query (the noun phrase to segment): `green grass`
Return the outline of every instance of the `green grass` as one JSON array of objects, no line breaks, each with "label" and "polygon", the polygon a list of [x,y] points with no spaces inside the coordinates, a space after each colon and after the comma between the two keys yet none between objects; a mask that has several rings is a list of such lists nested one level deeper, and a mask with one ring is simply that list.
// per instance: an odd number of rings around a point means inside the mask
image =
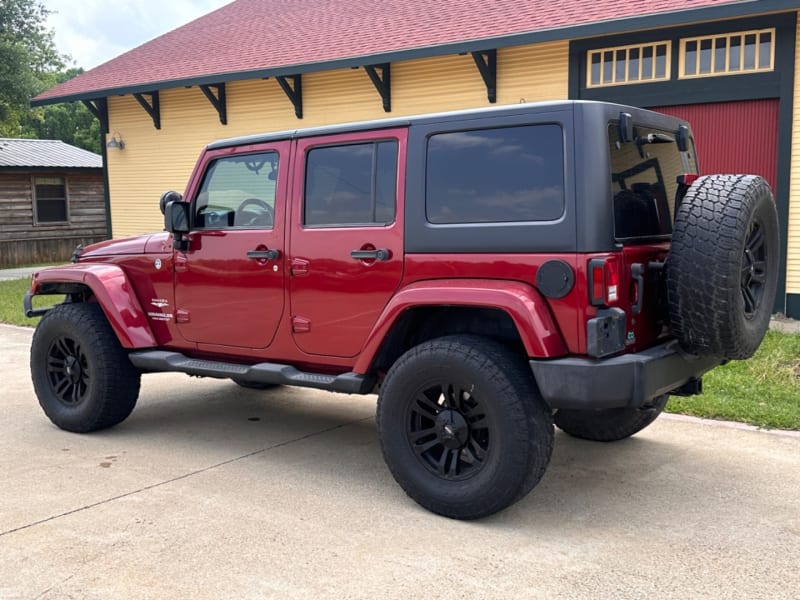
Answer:
[{"label": "green grass", "polygon": [[667,412],[680,413],[701,417],[743,422],[762,427],[800,430],[800,335],[769,331],[755,356],[746,361],[735,361],[715,369],[706,375],[703,380],[704,390],[702,395],[687,397],[671,397],[667,407]]},{"label": "green grass", "polygon": [[[24,278],[10,281],[0,281],[0,322],[23,326],[34,327],[38,322],[40,318],[28,318],[24,316],[22,300],[25,293],[30,287],[30,278]],[[61,301],[64,296],[42,296],[33,298],[33,308],[45,307]]]},{"label": "green grass", "polygon": [[[762,427],[800,430],[800,334],[788,334],[775,331],[769,331],[756,355],[747,361],[736,361],[715,369],[704,377],[704,393],[698,396],[686,397],[671,397],[667,407],[668,412],[688,414],[699,417],[738,421]],[[23,315],[22,299],[30,284],[30,278],[10,281],[0,281],[0,322],[32,327],[36,325],[39,319],[28,319]],[[34,307],[38,308],[62,301],[60,296],[34,297]]]}]

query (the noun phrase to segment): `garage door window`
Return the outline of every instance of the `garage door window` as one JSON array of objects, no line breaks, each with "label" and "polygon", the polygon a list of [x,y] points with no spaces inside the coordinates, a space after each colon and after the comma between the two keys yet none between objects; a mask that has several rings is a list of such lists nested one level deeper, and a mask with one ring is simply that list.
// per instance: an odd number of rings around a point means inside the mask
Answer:
[{"label": "garage door window", "polygon": [[588,88],[669,80],[670,76],[670,69],[671,43],[667,41],[659,41],[650,43],[606,48],[588,51],[587,56],[587,65],[586,84]]},{"label": "garage door window", "polygon": [[774,70],[775,28],[760,30],[737,32],[729,34],[691,38],[681,39],[680,78],[687,78],[739,74]]}]

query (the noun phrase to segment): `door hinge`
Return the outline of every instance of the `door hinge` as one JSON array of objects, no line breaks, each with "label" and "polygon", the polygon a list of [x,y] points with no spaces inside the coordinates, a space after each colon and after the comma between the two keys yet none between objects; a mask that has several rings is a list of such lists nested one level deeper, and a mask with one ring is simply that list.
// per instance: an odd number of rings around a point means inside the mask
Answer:
[{"label": "door hinge", "polygon": [[174,266],[175,272],[183,272],[187,271],[188,267],[188,257],[184,254],[176,254],[175,259]]},{"label": "door hinge", "polygon": [[309,267],[309,261],[303,259],[297,258],[293,258],[290,262],[291,275],[303,275],[308,273]]},{"label": "door hinge", "polygon": [[310,332],[311,328],[311,322],[309,319],[302,317],[292,317],[292,329],[294,333],[303,333]]}]

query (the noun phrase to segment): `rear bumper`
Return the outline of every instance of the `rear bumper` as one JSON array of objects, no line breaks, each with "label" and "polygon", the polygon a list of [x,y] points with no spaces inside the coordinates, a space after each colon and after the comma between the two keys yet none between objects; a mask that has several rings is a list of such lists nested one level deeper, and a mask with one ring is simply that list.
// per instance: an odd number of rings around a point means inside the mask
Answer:
[{"label": "rear bumper", "polygon": [[653,398],[676,389],[721,364],[722,359],[689,355],[679,350],[678,342],[674,340],[641,352],[604,359],[596,359],[572,357],[552,360],[531,360],[530,365],[544,400],[553,408],[586,409],[600,409],[624,407],[640,407]]}]

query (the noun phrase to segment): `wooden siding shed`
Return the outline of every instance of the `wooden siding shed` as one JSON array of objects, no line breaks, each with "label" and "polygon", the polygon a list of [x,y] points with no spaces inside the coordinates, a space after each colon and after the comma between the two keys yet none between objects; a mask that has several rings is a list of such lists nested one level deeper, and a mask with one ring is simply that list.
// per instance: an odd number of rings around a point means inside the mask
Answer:
[{"label": "wooden siding shed", "polygon": [[10,267],[27,264],[66,261],[79,243],[84,245],[104,240],[108,237],[107,216],[102,158],[98,155],[67,144],[61,141],[0,138],[0,267]]}]

